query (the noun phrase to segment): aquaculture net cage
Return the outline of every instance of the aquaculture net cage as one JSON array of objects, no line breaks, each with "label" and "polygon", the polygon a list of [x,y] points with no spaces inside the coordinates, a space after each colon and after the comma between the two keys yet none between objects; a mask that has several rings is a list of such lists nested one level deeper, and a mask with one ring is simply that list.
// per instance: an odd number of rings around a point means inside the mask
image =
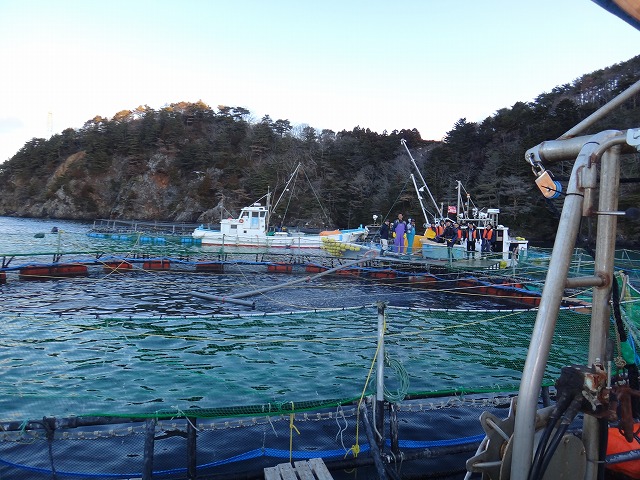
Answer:
[{"label": "aquaculture net cage", "polygon": [[[359,308],[287,313],[200,317],[153,317],[3,315],[0,360],[3,365],[0,434],[0,479],[155,478],[260,478],[265,467],[300,459],[323,458],[335,478],[363,478],[375,471],[366,426],[370,425],[385,438],[382,449],[391,466],[398,474],[463,478],[465,460],[472,456],[484,435],[477,417],[487,409],[503,417],[518,386],[536,314],[536,310],[444,310],[385,307],[381,304]],[[560,314],[544,381],[550,387],[564,365],[586,363],[590,315],[566,308]],[[369,417],[362,408],[376,391],[376,360],[381,351],[377,327],[383,321],[385,421],[376,423],[369,404]],[[634,297],[626,306],[635,309]]]}]

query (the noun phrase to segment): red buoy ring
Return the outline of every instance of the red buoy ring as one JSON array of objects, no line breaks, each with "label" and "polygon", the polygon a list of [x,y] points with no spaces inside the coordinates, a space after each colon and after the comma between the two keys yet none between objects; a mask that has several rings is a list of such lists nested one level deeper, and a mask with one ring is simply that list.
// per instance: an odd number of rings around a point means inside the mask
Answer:
[{"label": "red buoy ring", "polygon": [[243,223],[245,221],[242,219],[243,218],[239,219],[239,223]]}]

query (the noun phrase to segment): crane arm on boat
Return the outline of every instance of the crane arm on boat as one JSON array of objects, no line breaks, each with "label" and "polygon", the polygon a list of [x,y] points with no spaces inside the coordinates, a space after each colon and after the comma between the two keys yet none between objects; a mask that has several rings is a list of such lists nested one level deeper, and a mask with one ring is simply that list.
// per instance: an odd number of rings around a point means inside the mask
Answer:
[{"label": "crane arm on boat", "polygon": [[414,159],[407,145],[406,140],[401,139],[401,143],[404,147],[408,154],[411,162],[415,169],[423,185],[420,189],[421,191],[423,190],[427,192],[439,216],[439,218],[443,218],[443,213],[441,207],[439,207],[427,185],[425,180],[419,170],[417,164]]}]

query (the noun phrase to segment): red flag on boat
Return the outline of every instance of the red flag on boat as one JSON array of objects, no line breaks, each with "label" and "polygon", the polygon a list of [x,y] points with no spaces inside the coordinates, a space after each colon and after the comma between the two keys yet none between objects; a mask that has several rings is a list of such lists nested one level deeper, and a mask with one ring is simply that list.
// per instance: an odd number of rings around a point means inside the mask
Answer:
[{"label": "red flag on boat", "polygon": [[457,207],[455,206],[448,206],[448,213],[455,214],[457,213]]}]

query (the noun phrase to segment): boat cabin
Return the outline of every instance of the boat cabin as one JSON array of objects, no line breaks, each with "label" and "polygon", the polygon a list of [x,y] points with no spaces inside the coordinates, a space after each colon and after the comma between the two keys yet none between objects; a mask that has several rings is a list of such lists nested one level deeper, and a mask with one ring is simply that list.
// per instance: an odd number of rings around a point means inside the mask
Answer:
[{"label": "boat cabin", "polygon": [[239,235],[265,235],[267,230],[268,214],[268,208],[259,203],[255,203],[250,206],[242,208],[241,212],[238,218],[229,218],[221,220],[221,234],[228,235],[234,236]]}]

